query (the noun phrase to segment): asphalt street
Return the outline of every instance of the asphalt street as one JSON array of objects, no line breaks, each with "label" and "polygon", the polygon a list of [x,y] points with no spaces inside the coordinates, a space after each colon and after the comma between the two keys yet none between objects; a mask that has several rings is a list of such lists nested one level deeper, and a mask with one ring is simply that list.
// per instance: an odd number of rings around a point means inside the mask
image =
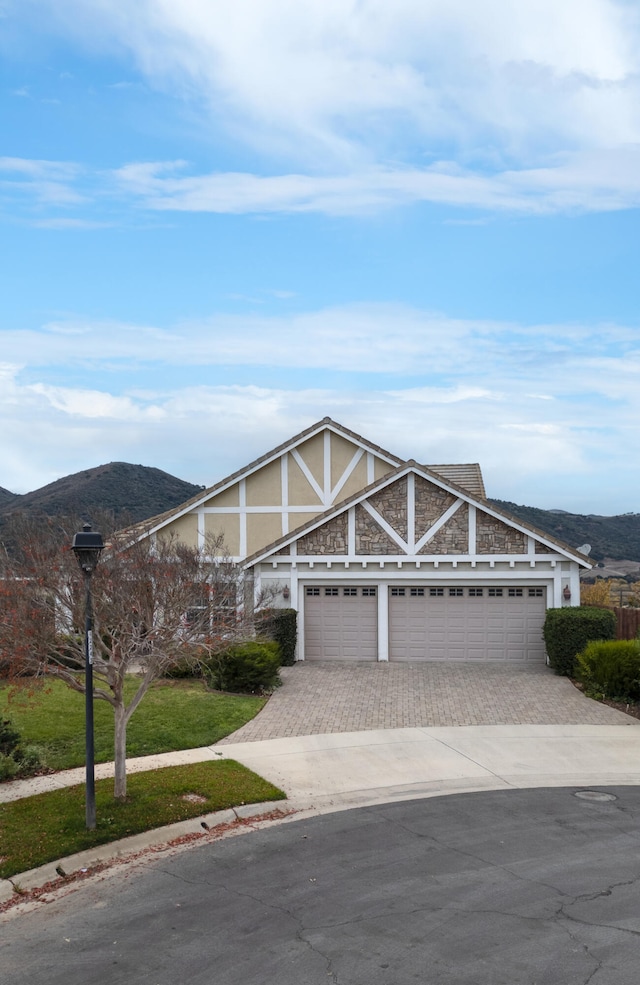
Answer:
[{"label": "asphalt street", "polygon": [[14,985],[125,985],[210,985],[317,985],[415,985],[636,985],[640,963],[640,787],[620,786],[585,790],[563,787],[466,793],[328,813],[205,844],[88,882],[66,896],[0,923],[0,980]]}]

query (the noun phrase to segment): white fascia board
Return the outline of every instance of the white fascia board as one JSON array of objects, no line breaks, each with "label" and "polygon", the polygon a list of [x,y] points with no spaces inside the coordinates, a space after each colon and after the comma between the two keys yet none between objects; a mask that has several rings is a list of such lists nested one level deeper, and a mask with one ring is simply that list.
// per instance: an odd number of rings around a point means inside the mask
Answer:
[{"label": "white fascia board", "polygon": [[[379,574],[381,570],[385,571],[384,577],[396,577],[397,570],[406,578],[408,572],[415,571],[418,578],[434,577],[439,580],[445,580],[451,577],[462,578],[472,575],[474,581],[486,578],[492,581],[516,577],[530,579],[550,577],[556,568],[549,556],[545,562],[532,568],[526,555],[504,555],[495,557],[495,563],[490,565],[486,555],[475,558],[461,555],[443,556],[379,556],[310,555],[296,557],[295,561],[299,571],[304,572],[306,565],[312,565],[315,573],[319,575],[330,566],[334,570],[343,565],[348,573],[347,577],[360,578],[362,569],[371,570]],[[286,555],[254,562],[253,566],[268,565],[269,569],[290,565],[293,559]],[[398,570],[398,560],[402,561],[402,568]],[[487,568],[481,568],[479,564],[489,564]]]}]

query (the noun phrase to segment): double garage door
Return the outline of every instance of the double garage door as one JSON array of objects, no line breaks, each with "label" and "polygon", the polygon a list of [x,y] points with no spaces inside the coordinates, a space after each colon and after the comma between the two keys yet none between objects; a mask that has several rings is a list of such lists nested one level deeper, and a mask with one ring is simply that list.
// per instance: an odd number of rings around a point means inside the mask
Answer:
[{"label": "double garage door", "polygon": [[[446,586],[440,587],[406,586],[380,589],[388,594],[388,652],[390,661],[453,660],[483,660],[544,661],[545,655],[542,631],[545,615],[545,589],[538,586],[498,587]],[[311,660],[377,660],[379,650],[378,599],[376,586],[312,586],[305,589],[305,658]]]}]

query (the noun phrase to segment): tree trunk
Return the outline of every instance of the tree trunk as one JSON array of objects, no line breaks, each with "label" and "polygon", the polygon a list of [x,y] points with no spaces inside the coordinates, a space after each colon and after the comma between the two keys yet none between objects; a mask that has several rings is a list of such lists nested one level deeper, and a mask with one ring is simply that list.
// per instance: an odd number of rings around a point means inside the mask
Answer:
[{"label": "tree trunk", "polygon": [[126,797],[126,786],[127,782],[126,771],[126,733],[128,720],[124,703],[117,703],[114,709],[115,726],[114,733],[114,759],[115,763],[114,784],[114,798],[123,801]]}]

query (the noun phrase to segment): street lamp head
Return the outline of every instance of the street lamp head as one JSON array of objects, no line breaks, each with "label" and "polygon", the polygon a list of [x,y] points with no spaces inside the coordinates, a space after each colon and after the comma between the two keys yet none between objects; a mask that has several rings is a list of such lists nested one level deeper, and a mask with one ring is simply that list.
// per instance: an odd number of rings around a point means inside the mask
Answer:
[{"label": "street lamp head", "polygon": [[81,568],[85,574],[91,575],[95,569],[104,546],[103,538],[101,533],[96,531],[92,531],[91,524],[85,523],[81,532],[76,533],[73,538],[72,547]]}]

